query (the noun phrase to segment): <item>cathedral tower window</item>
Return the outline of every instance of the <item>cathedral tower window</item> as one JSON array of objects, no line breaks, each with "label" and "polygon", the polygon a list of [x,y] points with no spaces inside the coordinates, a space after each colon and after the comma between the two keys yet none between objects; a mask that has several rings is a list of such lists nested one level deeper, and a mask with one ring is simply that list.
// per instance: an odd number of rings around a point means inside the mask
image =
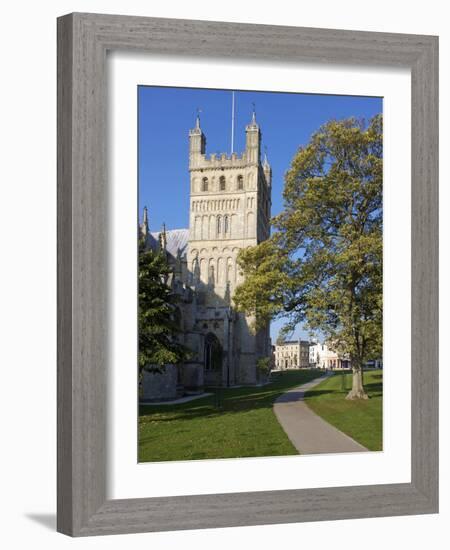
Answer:
[{"label": "cathedral tower window", "polygon": [[227,274],[226,279],[228,283],[234,282],[233,279],[233,262],[231,258],[228,258],[227,263]]},{"label": "cathedral tower window", "polygon": [[208,280],[208,284],[212,286],[214,286],[215,282],[215,276],[214,265],[211,265],[210,263],[209,269]]},{"label": "cathedral tower window", "polygon": [[208,191],[208,178],[204,177],[202,180],[202,191]]},{"label": "cathedral tower window", "polygon": [[243,188],[243,176],[241,175],[240,174],[237,178],[237,186],[238,190],[242,190]]},{"label": "cathedral tower window", "polygon": [[224,233],[228,233],[229,231],[229,217],[226,215],[224,218]]},{"label": "cathedral tower window", "polygon": [[219,180],[219,187],[220,191],[225,191],[226,187],[226,183],[225,178],[224,176],[221,176]]},{"label": "cathedral tower window", "polygon": [[219,235],[221,233],[222,227],[221,228],[222,224],[221,216],[218,216],[217,219],[217,234]]}]

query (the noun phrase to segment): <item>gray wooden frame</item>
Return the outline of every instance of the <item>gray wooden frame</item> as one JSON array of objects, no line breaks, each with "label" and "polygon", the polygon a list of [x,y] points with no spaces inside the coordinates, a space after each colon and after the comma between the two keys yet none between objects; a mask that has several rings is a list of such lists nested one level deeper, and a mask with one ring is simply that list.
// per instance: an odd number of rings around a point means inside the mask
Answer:
[{"label": "gray wooden frame", "polygon": [[[58,484],[57,528],[61,532],[75,536],[235,526],[430,513],[438,512],[438,37],[364,32],[75,13],[58,18]],[[287,61],[408,67],[412,73],[412,468],[412,483],[364,486],[118,500],[107,500],[106,411],[105,391],[108,356],[107,252],[108,190],[106,151],[106,54],[108,50],[132,50],[154,54],[205,56]]]}]

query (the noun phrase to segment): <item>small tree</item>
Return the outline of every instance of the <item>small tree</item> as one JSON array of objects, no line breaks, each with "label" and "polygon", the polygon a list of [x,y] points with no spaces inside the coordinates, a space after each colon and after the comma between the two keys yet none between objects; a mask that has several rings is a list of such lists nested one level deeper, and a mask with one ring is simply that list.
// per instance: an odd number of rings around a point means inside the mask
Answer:
[{"label": "small tree", "polygon": [[307,146],[299,149],[285,178],[284,211],[272,221],[276,231],[270,239],[257,246],[241,251],[238,259],[246,280],[237,290],[234,299],[239,308],[256,316],[256,323],[264,324],[274,317],[285,316],[287,320],[286,330],[292,330],[300,323],[305,323],[310,330],[321,332],[337,352],[348,354],[351,358],[353,371],[353,384],[347,399],[367,398],[362,382],[362,368],[367,359],[381,354],[382,344],[382,116],[373,117],[368,127],[354,119],[329,122],[319,129]]},{"label": "small tree", "polygon": [[267,357],[262,357],[258,358],[257,363],[257,369],[260,380],[261,378],[263,379],[267,378],[270,373],[271,367],[271,358],[266,356]]},{"label": "small tree", "polygon": [[181,328],[178,316],[177,297],[166,283],[171,271],[164,254],[146,249],[142,240],[139,245],[139,370],[141,374],[143,369],[155,372],[162,372],[165,364],[178,364],[188,357],[188,350],[176,340]]}]

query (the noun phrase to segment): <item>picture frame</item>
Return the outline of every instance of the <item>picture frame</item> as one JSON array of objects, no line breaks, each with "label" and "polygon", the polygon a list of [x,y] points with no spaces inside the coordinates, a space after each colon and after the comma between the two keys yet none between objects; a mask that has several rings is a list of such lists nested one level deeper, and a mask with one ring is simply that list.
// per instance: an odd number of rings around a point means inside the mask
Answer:
[{"label": "picture frame", "polygon": [[[193,529],[434,513],[438,513],[438,37],[430,36],[124,16],[75,13],[58,18],[58,388],[57,531],[73,536]],[[224,57],[279,61],[405,67],[411,70],[412,223],[411,364],[411,482],[390,484],[112,500],[107,499],[107,396],[105,392],[108,360],[108,188],[106,148],[107,104],[106,53],[113,50],[132,50],[140,53]]]}]

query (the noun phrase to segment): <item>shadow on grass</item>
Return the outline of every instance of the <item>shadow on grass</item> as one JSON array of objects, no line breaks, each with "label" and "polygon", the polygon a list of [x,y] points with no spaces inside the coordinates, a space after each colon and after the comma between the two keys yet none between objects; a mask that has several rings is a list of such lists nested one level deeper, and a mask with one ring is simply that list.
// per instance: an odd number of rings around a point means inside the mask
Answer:
[{"label": "shadow on grass", "polygon": [[383,392],[383,387],[382,383],[376,382],[371,382],[373,383],[368,383],[364,384],[364,387],[367,393],[369,393],[370,397],[378,397],[382,396]]},{"label": "shadow on grass", "polygon": [[140,422],[144,424],[148,422],[170,422],[176,420],[191,420],[197,418],[207,418],[220,417],[226,415],[254,411],[266,408],[272,408],[274,402],[279,396],[281,392],[275,392],[272,394],[261,396],[256,395],[239,398],[224,398],[222,408],[216,408],[213,401],[203,407],[186,409],[177,411],[173,410],[141,412],[140,417]]},{"label": "shadow on grass", "polygon": [[[347,384],[345,389],[341,388],[341,387],[329,389],[311,389],[306,392],[305,397],[307,399],[310,397],[318,397],[322,395],[333,394],[337,396],[339,395],[344,396],[351,390],[351,386]],[[364,387],[370,398],[378,397],[382,396],[383,391],[383,387],[382,383],[376,382],[369,383],[365,383]]]},{"label": "shadow on grass", "polygon": [[[185,420],[189,421],[198,418],[209,418],[273,407],[274,401],[284,393],[294,387],[308,382],[324,374],[316,371],[308,371],[300,373],[287,373],[279,377],[273,382],[263,387],[227,388],[222,389],[221,408],[215,407],[215,395],[209,396],[198,400],[194,403],[190,402],[185,404],[157,406],[141,405],[139,409],[140,423],[145,424],[155,422],[159,423]],[[298,395],[289,399],[297,401]],[[301,392],[294,392],[296,394]]]},{"label": "shadow on grass", "polygon": [[344,394],[348,393],[349,389],[345,389],[337,388],[338,389],[322,390],[314,390],[314,389],[306,391],[306,398],[314,396],[314,397],[322,395],[331,394]]}]

